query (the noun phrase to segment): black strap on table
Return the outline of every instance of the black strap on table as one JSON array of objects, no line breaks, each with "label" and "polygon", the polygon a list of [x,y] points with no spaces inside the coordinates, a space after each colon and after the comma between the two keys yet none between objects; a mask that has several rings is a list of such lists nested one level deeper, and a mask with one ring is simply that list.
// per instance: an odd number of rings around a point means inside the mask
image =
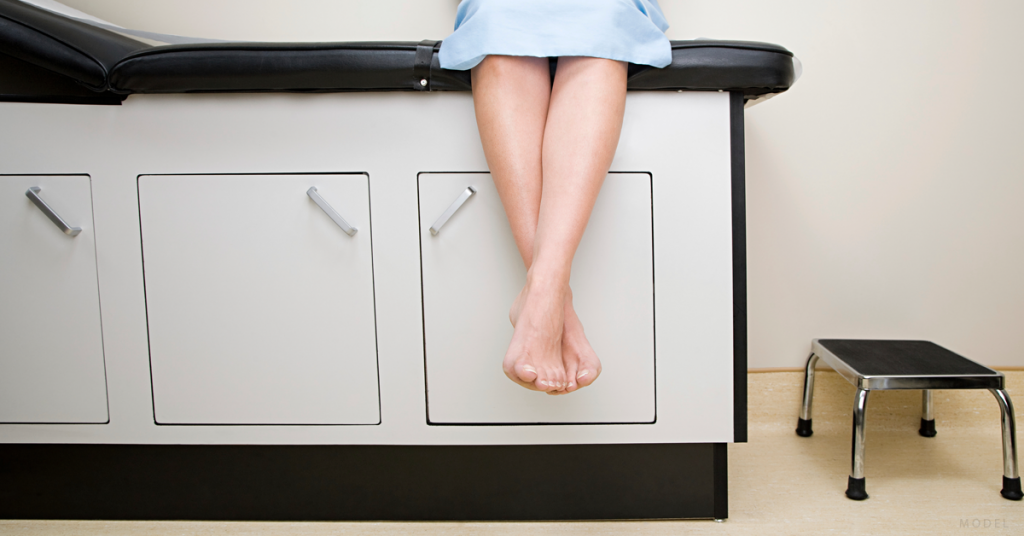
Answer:
[{"label": "black strap on table", "polygon": [[413,84],[415,89],[423,91],[430,91],[430,74],[434,51],[438,48],[440,41],[430,40],[424,40],[417,45],[415,58],[414,71],[414,80]]}]

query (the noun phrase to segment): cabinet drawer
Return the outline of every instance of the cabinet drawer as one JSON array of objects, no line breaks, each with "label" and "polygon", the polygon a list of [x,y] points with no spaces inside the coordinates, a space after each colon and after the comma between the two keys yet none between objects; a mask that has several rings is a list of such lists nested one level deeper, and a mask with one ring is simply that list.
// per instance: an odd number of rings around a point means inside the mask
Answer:
[{"label": "cabinet drawer", "polygon": [[[379,411],[368,177],[364,174],[313,175],[140,176],[139,194],[155,418],[161,424],[379,424]],[[307,194],[310,187],[358,231],[350,236]]]},{"label": "cabinet drawer", "polygon": [[[504,377],[501,364],[514,330],[508,320],[509,307],[525,283],[525,269],[514,242],[505,212],[489,174],[421,174],[419,178],[421,240],[428,417],[431,424],[591,423],[649,423],[655,420],[654,296],[651,185],[650,174],[609,174],[573,263],[571,282],[575,307],[604,369],[595,384],[566,396],[555,397],[522,388]],[[433,223],[469,185],[477,190],[434,236],[429,230]]]},{"label": "cabinet drawer", "polygon": [[[84,175],[72,176],[0,176],[0,347],[0,423],[102,423],[108,420],[106,385],[98,290],[90,178]],[[30,188],[59,218],[81,231],[65,233],[25,195]]]}]

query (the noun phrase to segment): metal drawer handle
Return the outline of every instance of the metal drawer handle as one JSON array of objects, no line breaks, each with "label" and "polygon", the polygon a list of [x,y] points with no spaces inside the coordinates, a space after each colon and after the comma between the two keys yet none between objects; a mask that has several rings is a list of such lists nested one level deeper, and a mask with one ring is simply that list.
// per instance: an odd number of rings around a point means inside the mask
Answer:
[{"label": "metal drawer handle", "polygon": [[346,233],[350,236],[354,235],[358,230],[357,228],[352,226],[325,200],[317,193],[317,187],[311,187],[307,191],[307,195]]},{"label": "metal drawer handle", "polygon": [[77,236],[82,230],[80,227],[72,227],[61,218],[38,194],[42,189],[37,186],[31,186],[24,194],[66,235],[73,237]]},{"label": "metal drawer handle", "polygon": [[462,205],[477,191],[473,186],[468,186],[459,196],[435,222],[429,229],[432,235],[437,235],[441,228]]}]

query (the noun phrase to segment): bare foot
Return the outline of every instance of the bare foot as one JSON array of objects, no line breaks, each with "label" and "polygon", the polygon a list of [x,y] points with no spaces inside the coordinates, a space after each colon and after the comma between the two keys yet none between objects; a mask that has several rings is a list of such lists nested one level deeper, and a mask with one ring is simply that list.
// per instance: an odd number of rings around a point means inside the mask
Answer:
[{"label": "bare foot", "polygon": [[564,322],[564,293],[560,287],[541,281],[533,281],[528,277],[527,284],[515,301],[510,312],[510,319],[515,327],[511,343],[503,361],[503,369],[507,377],[525,388],[548,392],[565,390],[567,385],[565,371],[562,361],[562,334]]},{"label": "bare foot", "polygon": [[567,379],[567,385],[564,391],[548,393],[557,395],[570,393],[593,383],[600,374],[602,369],[601,363],[586,337],[584,333],[583,325],[576,314],[572,302],[572,291],[568,288],[564,308],[564,320],[562,342],[562,357]]},{"label": "bare foot", "polygon": [[[567,382],[566,386],[563,390],[547,391],[552,395],[563,395],[589,385],[600,375],[602,368],[600,361],[585,336],[583,326],[574,310],[572,302],[572,290],[567,288],[563,311],[562,360]],[[510,323],[515,327],[525,299],[526,287],[517,296],[509,312]],[[528,384],[522,381],[516,382],[530,389],[539,390],[532,384]],[[515,377],[509,376],[515,381]]]}]

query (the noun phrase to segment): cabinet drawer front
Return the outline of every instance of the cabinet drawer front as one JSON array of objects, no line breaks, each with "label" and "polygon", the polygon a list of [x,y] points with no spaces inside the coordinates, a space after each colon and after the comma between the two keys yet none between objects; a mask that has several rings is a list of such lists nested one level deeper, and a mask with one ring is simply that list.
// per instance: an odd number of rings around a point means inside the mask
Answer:
[{"label": "cabinet drawer front", "polygon": [[[84,175],[72,176],[0,176],[0,347],[0,423],[102,423],[108,421],[106,385],[100,316],[90,178]],[[73,236],[66,234],[37,206],[25,194],[31,188],[39,188],[36,194],[57,217],[80,231]]]},{"label": "cabinet drawer front", "polygon": [[[595,384],[568,395],[555,397],[522,388],[504,377],[501,364],[514,330],[508,320],[509,307],[525,283],[525,270],[494,183],[488,174],[421,174],[419,179],[423,291],[428,417],[431,424],[621,423],[651,423],[655,420],[653,239],[650,174],[609,174],[573,263],[571,282],[575,307],[604,369]],[[476,190],[435,234],[429,230],[439,216],[470,186]]]},{"label": "cabinet drawer front", "polygon": [[[379,411],[368,177],[364,174],[315,175],[140,176],[139,193],[155,414],[158,424],[379,424]],[[357,230],[351,237],[308,194],[310,187]]]}]

